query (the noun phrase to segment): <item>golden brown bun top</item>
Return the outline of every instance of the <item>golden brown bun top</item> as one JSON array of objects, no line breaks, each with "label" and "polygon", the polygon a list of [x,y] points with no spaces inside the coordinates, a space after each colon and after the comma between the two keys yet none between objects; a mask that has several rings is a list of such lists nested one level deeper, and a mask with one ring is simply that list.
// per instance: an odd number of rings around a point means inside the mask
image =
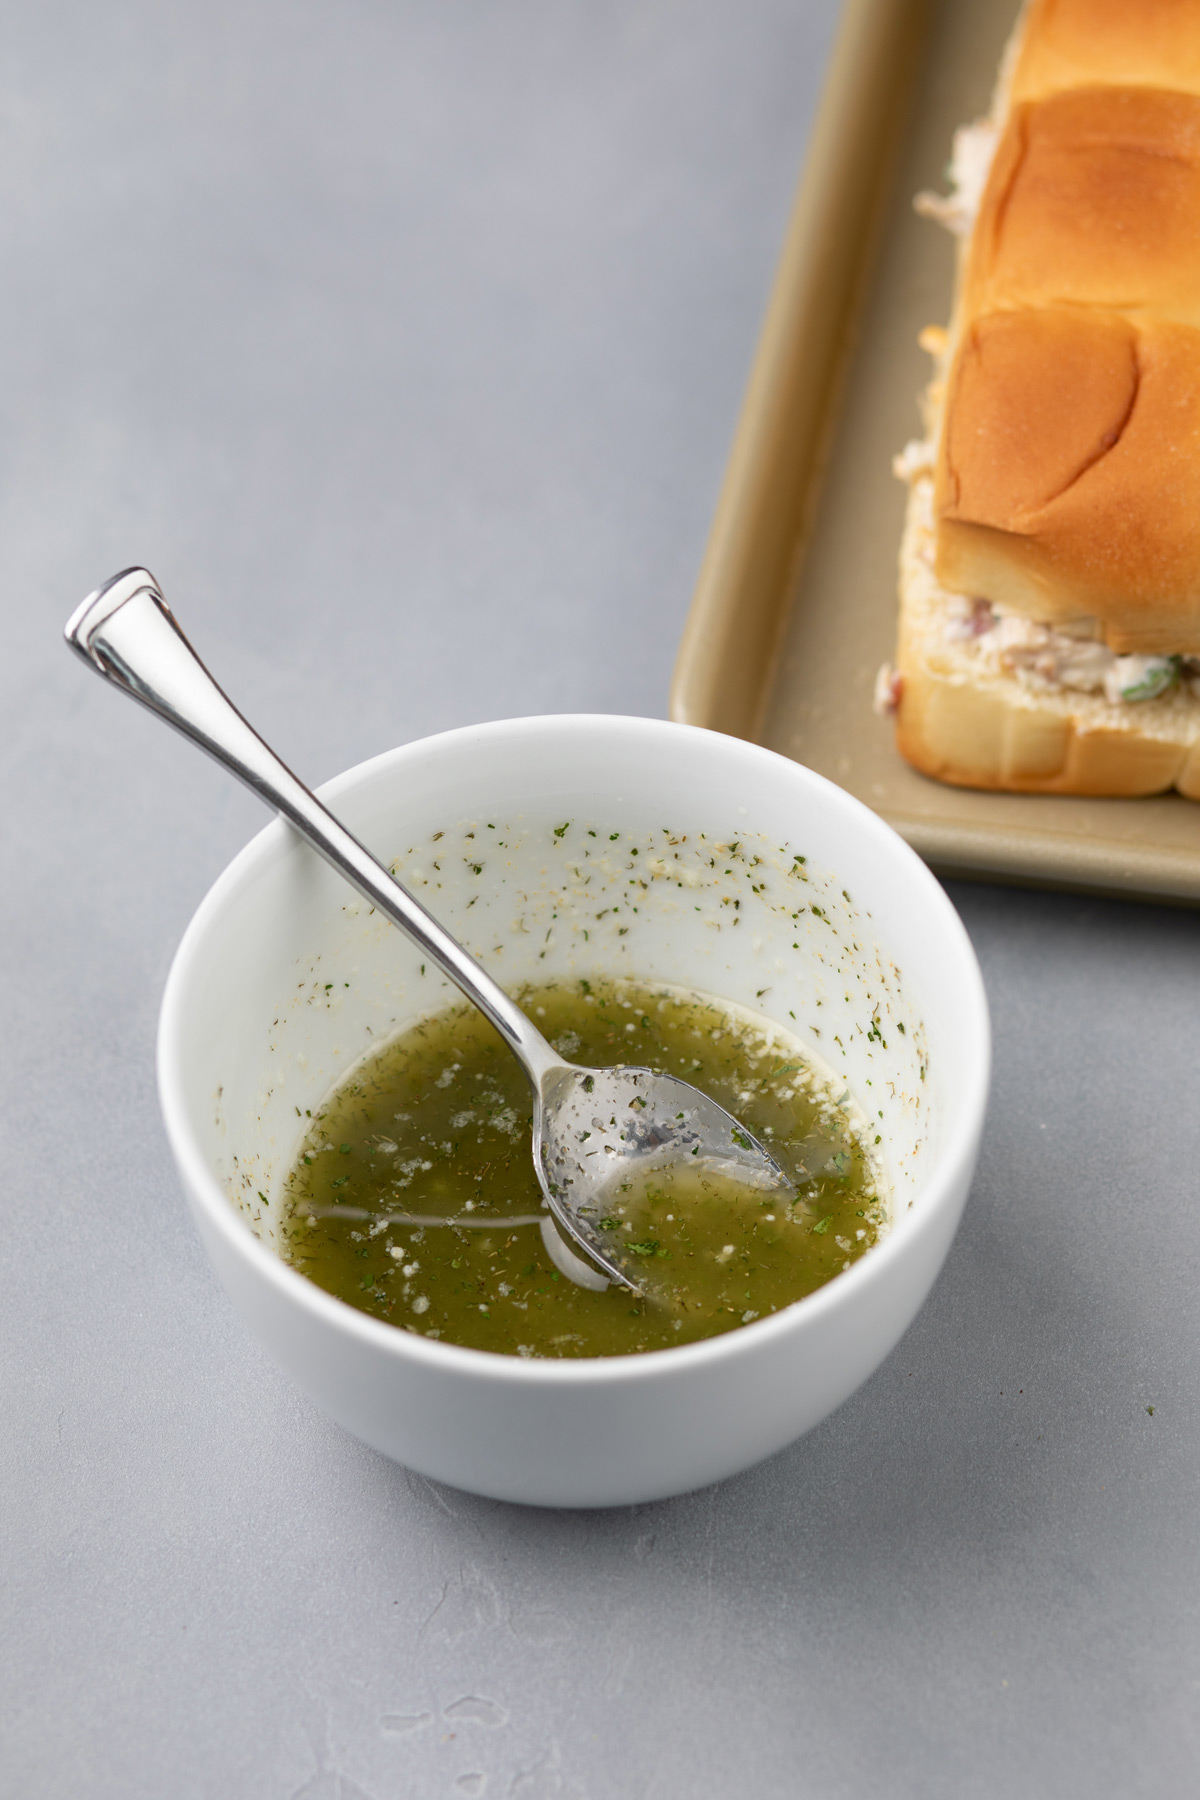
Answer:
[{"label": "golden brown bun top", "polygon": [[1024,21],[1023,42],[1014,71],[1012,101],[1040,97],[1060,89],[1099,84],[1158,87],[1200,93],[1200,4],[1195,0],[1032,0]]},{"label": "golden brown bun top", "polygon": [[1156,321],[1139,328],[1118,314],[1061,308],[1005,312],[984,316],[966,327],[951,370],[935,486],[938,577],[950,587],[1043,620],[1093,617],[1114,650],[1153,653],[1200,649],[1200,330]]},{"label": "golden brown bun top", "polygon": [[1031,519],[1116,445],[1131,413],[1139,384],[1136,335],[1126,321],[1106,315],[1084,317],[1064,309],[986,315],[968,329],[960,346],[949,385],[938,510],[943,515],[1009,530],[1023,530]]},{"label": "golden brown bun top", "polygon": [[1116,651],[1200,653],[1200,0],[1032,0],[1023,16],[1003,130],[964,263],[935,478],[936,567],[945,586],[1045,622],[1084,621]]},{"label": "golden brown bun top", "polygon": [[[996,151],[965,273],[964,316],[1002,308],[1043,304],[1080,303],[1151,312],[1200,326],[1200,96],[1156,89],[1088,87],[1015,107]],[[1193,3],[1200,24],[1200,0]]]}]

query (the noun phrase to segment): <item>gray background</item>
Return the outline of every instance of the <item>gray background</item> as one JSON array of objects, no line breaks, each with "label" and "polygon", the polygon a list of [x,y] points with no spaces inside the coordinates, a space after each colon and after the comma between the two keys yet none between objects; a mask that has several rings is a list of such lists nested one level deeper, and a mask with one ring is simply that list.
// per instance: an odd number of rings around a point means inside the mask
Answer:
[{"label": "gray background", "polygon": [[355,1444],[314,1412],[251,1343],[210,1275],[184,1210],[158,1122],[151,1075],[155,1008],[172,949],[205,887],[262,819],[248,796],[69,660],[57,637],[70,606],[118,566],[147,561],[237,698],[313,780],[407,738],[481,718],[565,708],[659,713],[834,27],[834,0],[204,0],[204,4],[25,0],[5,12],[0,70],[0,580],[4,625],[4,1213],[0,1791],[7,1797],[550,1797],[1179,1795],[1196,1791],[1200,1682],[1196,1295],[1200,950],[1190,914],[961,885],[955,892],[987,973],[998,1039],[995,1096],[979,1177],[946,1272],[906,1341],[863,1391],[808,1439],[734,1482],[671,1503],[593,1516],[528,1512],[434,1487]]}]

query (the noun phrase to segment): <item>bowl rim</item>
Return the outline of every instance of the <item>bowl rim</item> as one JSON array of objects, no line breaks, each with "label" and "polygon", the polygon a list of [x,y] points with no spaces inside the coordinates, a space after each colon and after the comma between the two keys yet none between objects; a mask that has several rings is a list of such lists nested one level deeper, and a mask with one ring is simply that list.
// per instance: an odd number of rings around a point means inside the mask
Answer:
[{"label": "bowl rim", "polygon": [[702,739],[708,749],[714,739],[752,764],[768,762],[842,807],[855,826],[908,869],[926,903],[941,915],[944,936],[957,954],[970,1025],[958,1059],[966,1072],[963,1096],[922,1192],[922,1206],[894,1222],[885,1237],[848,1269],[778,1312],[720,1335],[658,1350],[572,1359],[526,1358],[429,1339],[370,1316],[331,1295],[288,1265],[250,1229],[210,1167],[191,1127],[178,1050],[186,1027],[188,980],[211,926],[225,907],[297,837],[282,817],[271,819],[227,864],[197,905],[172,960],[161,1001],[156,1048],[157,1084],[166,1133],[189,1198],[229,1247],[286,1300],[367,1347],[446,1375],[530,1386],[599,1386],[677,1377],[682,1380],[709,1364],[756,1355],[774,1340],[809,1330],[827,1314],[887,1278],[892,1265],[938,1228],[940,1217],[958,1189],[964,1164],[972,1166],[986,1111],[991,1069],[990,1017],[983,977],[965,926],[939,881],[906,842],[863,803],[808,767],[757,744],[696,726],[623,714],[569,713],[513,717],[459,727],[404,743],[353,765],[313,790],[327,805],[413,756],[491,737],[609,731]]}]

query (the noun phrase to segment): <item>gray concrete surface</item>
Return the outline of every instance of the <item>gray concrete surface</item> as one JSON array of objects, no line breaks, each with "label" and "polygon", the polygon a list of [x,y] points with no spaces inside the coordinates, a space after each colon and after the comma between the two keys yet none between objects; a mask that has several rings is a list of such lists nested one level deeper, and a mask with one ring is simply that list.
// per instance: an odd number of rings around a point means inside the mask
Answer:
[{"label": "gray concrete surface", "polygon": [[598,1800],[1189,1795],[1197,1790],[1200,1706],[1197,1347],[1200,947],[1192,915],[965,885],[954,891],[985,965],[997,1030],[996,1094],[978,1182],[947,1270],[907,1340],[863,1392],[806,1440],[738,1480],[676,1502],[607,1515],[531,1513],[441,1490],[359,1447],[309,1408],[233,1319],[186,1218],[158,1121],[151,1074],[155,1008],[172,948],[209,881],[261,820],[248,796],[82,672],[57,641],[69,607],[119,565],[147,561],[236,696],[312,780],[404,739],[482,717],[564,708],[659,713],[833,28],[833,0],[345,0],[17,2],[0,32],[0,603],[3,609],[3,1303],[0,1307],[0,1794],[40,1800],[390,1800],[402,1796]]}]

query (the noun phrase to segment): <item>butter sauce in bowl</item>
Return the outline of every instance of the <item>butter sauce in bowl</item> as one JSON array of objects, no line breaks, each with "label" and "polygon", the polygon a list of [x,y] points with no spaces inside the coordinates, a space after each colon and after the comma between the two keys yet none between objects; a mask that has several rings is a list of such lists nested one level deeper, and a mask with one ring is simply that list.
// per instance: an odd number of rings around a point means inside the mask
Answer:
[{"label": "butter sauce in bowl", "polygon": [[792,1185],[765,1193],[709,1167],[661,1168],[613,1187],[608,1221],[640,1265],[639,1291],[578,1285],[555,1257],[555,1237],[527,1154],[531,1119],[527,1087],[500,1037],[477,1012],[458,1006],[419,1022],[357,1065],[317,1110],[286,1183],[281,1238],[289,1264],[348,1304],[426,1338],[523,1356],[582,1357],[665,1349],[739,1328],[794,1302],[846,1269],[873,1245],[887,1218],[868,1125],[829,1070],[792,1035],[721,1001],[658,984],[579,979],[521,991],[516,997],[561,1055],[599,1066],[633,1062],[685,1077],[740,1119],[769,1147]]}]

